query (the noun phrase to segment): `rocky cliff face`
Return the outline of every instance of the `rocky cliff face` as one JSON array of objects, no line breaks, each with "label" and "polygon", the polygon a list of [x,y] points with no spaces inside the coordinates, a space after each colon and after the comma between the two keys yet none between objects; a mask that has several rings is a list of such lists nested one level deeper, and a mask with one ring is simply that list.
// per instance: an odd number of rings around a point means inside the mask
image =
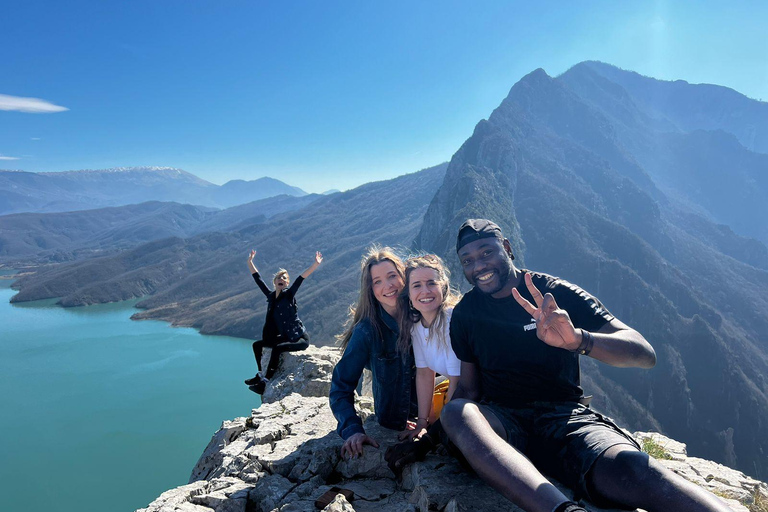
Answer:
[{"label": "rocky cliff face", "polygon": [[[193,470],[188,484],[165,492],[141,512],[308,512],[316,510],[314,501],[334,485],[354,492],[351,503],[340,496],[323,511],[391,512],[464,511],[519,511],[476,477],[465,470],[450,456],[435,454],[406,468],[402,482],[397,483],[382,457],[386,446],[395,443],[397,433],[381,428],[371,416],[373,408],[370,397],[358,397],[356,405],[366,424],[366,432],[381,443],[381,448],[366,447],[362,458],[343,461],[339,455],[341,440],[335,432],[336,423],[328,405],[327,395],[330,387],[330,373],[339,356],[337,349],[310,347],[307,351],[283,355],[281,369],[264,395],[264,404],[248,416],[224,422],[214,436]],[[655,433],[638,432],[634,435],[642,442],[651,439],[656,450],[669,458],[662,463],[689,480],[710,490],[727,501],[734,511],[747,512],[762,495],[768,497],[768,486],[727,467],[705,460],[687,456],[685,445]],[[601,511],[587,503],[588,510]]]}]

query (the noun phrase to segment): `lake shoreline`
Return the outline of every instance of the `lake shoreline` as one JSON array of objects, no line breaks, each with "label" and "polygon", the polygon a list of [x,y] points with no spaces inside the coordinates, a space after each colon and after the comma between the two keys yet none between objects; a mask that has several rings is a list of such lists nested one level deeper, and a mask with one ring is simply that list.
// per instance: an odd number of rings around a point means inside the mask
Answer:
[{"label": "lake shoreline", "polygon": [[[13,491],[6,493],[4,504],[11,510],[42,512],[55,502],[57,510],[73,512],[109,510],[130,511],[146,505],[162,490],[185,483],[199,455],[224,418],[246,416],[261,403],[241,380],[252,375],[255,366],[250,349],[241,338],[203,335],[194,329],[173,326],[165,322],[130,322],[136,299],[86,307],[63,307],[48,300],[10,303],[14,290],[0,285],[0,322],[4,327],[0,350],[0,385],[15,392],[0,397],[0,407],[6,412],[0,420],[0,447],[4,460],[0,478]],[[58,476],[41,489],[38,484],[39,467],[45,461],[46,470]],[[33,441],[10,443],[22,423]],[[55,418],[55,422],[39,421],[43,418]]]}]

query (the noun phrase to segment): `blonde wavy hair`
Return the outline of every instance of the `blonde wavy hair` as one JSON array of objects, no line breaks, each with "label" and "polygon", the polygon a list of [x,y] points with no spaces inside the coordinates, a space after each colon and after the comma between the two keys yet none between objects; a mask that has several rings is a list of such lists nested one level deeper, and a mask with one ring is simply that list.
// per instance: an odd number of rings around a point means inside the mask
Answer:
[{"label": "blonde wavy hair", "polygon": [[437,275],[436,281],[440,286],[443,296],[443,300],[439,307],[437,316],[429,327],[429,340],[436,334],[437,343],[444,345],[448,343],[444,336],[446,317],[445,309],[454,307],[461,298],[461,294],[450,286],[450,272],[440,258],[434,254],[427,254],[409,258],[405,263],[405,286],[398,298],[398,321],[399,327],[398,350],[403,353],[411,348],[411,331],[414,325],[422,320],[422,314],[412,306],[409,293],[410,281],[412,273],[415,269],[426,268],[434,270]]},{"label": "blonde wavy hair", "polygon": [[272,282],[275,283],[279,277],[284,275],[286,281],[290,282],[290,279],[289,274],[287,270],[282,268],[279,268],[275,274],[273,276]]},{"label": "blonde wavy hair", "polygon": [[356,304],[350,306],[348,318],[343,333],[336,336],[340,349],[345,350],[356,325],[365,319],[370,321],[380,339],[382,335],[381,326],[382,321],[378,302],[374,295],[371,274],[371,266],[387,261],[393,264],[400,277],[404,279],[404,266],[402,261],[390,247],[382,247],[376,244],[368,248],[361,260],[361,267],[360,290]]}]

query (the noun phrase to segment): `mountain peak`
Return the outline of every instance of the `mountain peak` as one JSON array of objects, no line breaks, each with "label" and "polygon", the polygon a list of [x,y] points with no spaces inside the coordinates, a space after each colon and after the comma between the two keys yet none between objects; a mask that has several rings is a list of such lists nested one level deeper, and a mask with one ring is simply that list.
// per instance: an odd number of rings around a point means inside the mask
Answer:
[{"label": "mountain peak", "polygon": [[307,192],[298,187],[289,185],[277,179],[265,176],[254,180],[232,180],[225,183],[220,187],[219,192],[216,196],[220,205],[227,207],[250,202],[257,199],[285,194],[286,195],[299,197],[307,195]]},{"label": "mountain peak", "polygon": [[751,151],[768,154],[768,103],[750,98],[728,87],[703,83],[690,83],[684,80],[663,80],[647,76],[598,61],[586,61],[575,65],[557,78],[573,88],[580,90],[580,94],[592,95],[595,89],[592,83],[597,75],[604,83],[610,82],[614,91],[621,88],[631,100],[632,104],[647,114],[651,119],[662,120],[669,125],[667,131],[722,130],[734,134],[743,146]]},{"label": "mountain peak", "polygon": [[549,76],[543,68],[538,68],[519,79],[521,80],[511,87],[510,94],[517,88],[522,86],[537,87],[552,82],[553,78]]},{"label": "mountain peak", "polygon": [[525,75],[521,80],[525,80],[529,78],[534,79],[532,78],[540,79],[547,78],[551,78],[546,72],[543,68],[538,68]]}]

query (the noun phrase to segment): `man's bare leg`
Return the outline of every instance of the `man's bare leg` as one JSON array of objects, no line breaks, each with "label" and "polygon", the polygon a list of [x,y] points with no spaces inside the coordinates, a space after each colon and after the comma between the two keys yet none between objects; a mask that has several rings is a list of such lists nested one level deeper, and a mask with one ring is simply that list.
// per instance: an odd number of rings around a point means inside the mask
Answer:
[{"label": "man's bare leg", "polygon": [[722,501],[712,494],[665,468],[659,462],[645,454],[622,444],[608,449],[595,463],[591,471],[592,488],[602,496],[620,504],[644,509],[650,512],[685,511],[696,512],[731,512],[730,508]]},{"label": "man's bare leg", "polygon": [[490,412],[486,415],[475,402],[463,399],[454,399],[445,405],[441,413],[441,420],[443,427],[451,440],[461,452],[478,475],[508,499],[528,512],[550,512],[559,505],[569,500],[537,470],[526,457],[506,442],[504,429],[498,418]]}]

